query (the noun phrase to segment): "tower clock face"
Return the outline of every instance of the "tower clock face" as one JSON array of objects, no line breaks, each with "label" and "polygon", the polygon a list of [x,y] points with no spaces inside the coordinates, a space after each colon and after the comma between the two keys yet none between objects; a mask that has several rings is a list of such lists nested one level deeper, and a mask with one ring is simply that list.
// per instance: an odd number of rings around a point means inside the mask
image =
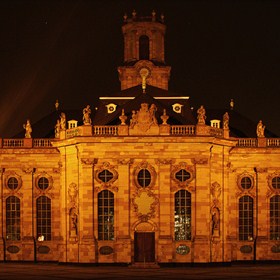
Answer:
[{"label": "tower clock face", "polygon": [[143,77],[148,78],[146,77],[150,74],[150,70],[146,67],[142,67],[139,71],[140,76],[143,78]]}]

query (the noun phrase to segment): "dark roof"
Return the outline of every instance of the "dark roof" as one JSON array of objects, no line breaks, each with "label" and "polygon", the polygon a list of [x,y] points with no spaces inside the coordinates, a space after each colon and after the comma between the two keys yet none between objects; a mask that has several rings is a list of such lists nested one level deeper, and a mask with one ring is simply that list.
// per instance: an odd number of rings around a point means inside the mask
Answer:
[{"label": "dark roof", "polygon": [[[147,85],[146,93],[143,93],[142,86],[141,85],[114,93],[106,97],[100,97],[96,112],[92,107],[92,119],[93,125],[117,125],[121,123],[119,118],[124,108],[124,113],[128,118],[126,122],[128,125],[131,118],[132,110],[136,111],[140,109],[142,103],[155,104],[157,108],[156,115],[159,125],[161,122],[160,116],[163,115],[163,110],[166,109],[166,113],[169,117],[168,124],[175,125],[195,125],[197,122],[197,113],[191,109],[188,98],[182,94],[178,94],[162,89]],[[228,111],[229,117],[230,137],[244,137],[255,138],[257,124],[235,110],[223,109],[213,109],[207,108],[207,103],[205,107],[206,113],[206,124],[210,126],[210,120],[217,119],[221,121],[221,128],[224,113]],[[82,112],[83,108],[78,108],[75,110],[70,110],[53,111],[51,113],[35,123],[31,123],[33,132],[32,133],[32,138],[53,138],[55,125],[60,116],[61,111],[66,114],[67,121],[72,120],[78,120],[78,125],[82,125]],[[174,112],[172,105],[175,103],[183,104],[181,114]],[[116,105],[116,110],[112,113],[108,113],[106,105],[112,103]],[[266,129],[265,130],[265,137],[279,137]],[[16,138],[24,138],[25,131],[23,130],[13,137]]]}]

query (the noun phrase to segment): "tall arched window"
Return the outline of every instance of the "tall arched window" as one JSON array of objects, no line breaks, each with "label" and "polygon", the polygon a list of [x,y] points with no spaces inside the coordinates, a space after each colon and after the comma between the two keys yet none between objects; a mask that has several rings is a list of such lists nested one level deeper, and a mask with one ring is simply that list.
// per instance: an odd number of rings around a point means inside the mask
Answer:
[{"label": "tall arched window", "polygon": [[40,240],[51,240],[51,199],[46,196],[41,196],[36,200],[37,218],[37,237],[42,239]]},{"label": "tall arched window", "polygon": [[98,239],[101,240],[114,240],[114,194],[110,191],[106,190],[102,190],[98,195]]},{"label": "tall arched window", "polygon": [[149,60],[149,37],[145,35],[141,35],[143,36],[140,36],[139,41],[139,60]]},{"label": "tall arched window", "polygon": [[20,199],[15,196],[9,196],[6,200],[6,236],[7,240],[20,240]]},{"label": "tall arched window", "polygon": [[249,196],[245,195],[239,199],[239,239],[240,241],[253,240],[253,199]]},{"label": "tall arched window", "polygon": [[279,240],[280,238],[280,195],[274,195],[270,200],[270,240]]},{"label": "tall arched window", "polygon": [[190,240],[191,238],[191,195],[188,191],[184,190],[181,190],[175,193],[175,214],[174,219],[175,223],[174,227],[175,231],[175,240]]}]

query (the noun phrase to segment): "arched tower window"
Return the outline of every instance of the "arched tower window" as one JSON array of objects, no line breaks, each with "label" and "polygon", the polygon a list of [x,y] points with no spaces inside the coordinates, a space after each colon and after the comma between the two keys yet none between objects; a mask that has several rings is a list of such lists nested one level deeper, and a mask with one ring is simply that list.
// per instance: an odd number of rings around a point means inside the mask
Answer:
[{"label": "arched tower window", "polygon": [[175,223],[174,227],[175,231],[175,240],[190,240],[191,238],[191,195],[188,191],[184,190],[179,190],[179,191],[175,193],[175,214],[174,219]]},{"label": "arched tower window", "polygon": [[149,37],[145,35],[141,35],[143,36],[140,36],[139,41],[139,60],[149,60]]},{"label": "arched tower window", "polygon": [[246,196],[242,196],[239,200],[239,240],[242,241],[253,240],[253,200],[250,196],[244,195]]},{"label": "arched tower window", "polygon": [[6,200],[6,234],[7,240],[20,240],[20,199],[15,196],[9,196]]},{"label": "arched tower window", "polygon": [[37,218],[37,237],[39,238],[43,238],[43,240],[51,240],[51,199],[46,196],[41,196],[36,200]]},{"label": "arched tower window", "polygon": [[106,190],[102,190],[98,195],[98,239],[101,240],[114,240],[114,194],[110,191]]},{"label": "arched tower window", "polygon": [[274,195],[270,200],[270,240],[280,240],[280,195]]}]

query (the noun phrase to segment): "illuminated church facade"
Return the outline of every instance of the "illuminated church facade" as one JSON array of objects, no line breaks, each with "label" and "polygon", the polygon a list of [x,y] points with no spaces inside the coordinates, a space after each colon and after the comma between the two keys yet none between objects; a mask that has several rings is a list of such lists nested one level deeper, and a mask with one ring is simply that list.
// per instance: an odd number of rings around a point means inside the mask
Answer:
[{"label": "illuminated church facade", "polygon": [[90,105],[79,111],[80,118],[75,119],[66,112],[56,111],[57,123],[52,123],[52,137],[35,138],[36,125],[25,125],[25,137],[1,140],[0,157],[1,184],[0,217],[0,261],[53,261],[65,263],[122,263],[134,265],[157,265],[169,263],[208,263],[261,260],[280,260],[280,138],[272,137],[261,122],[243,127],[244,123],[240,115],[235,111],[233,101],[228,110],[212,111],[203,106],[195,110],[191,108],[188,97],[170,92],[168,88],[171,67],[166,65],[164,49],[165,30],[164,17],[157,18],[154,11],[150,17],[140,18],[134,11],[131,17],[125,16],[122,28],[124,39],[124,64],[118,68],[121,92],[99,98],[98,109],[91,113]]}]

